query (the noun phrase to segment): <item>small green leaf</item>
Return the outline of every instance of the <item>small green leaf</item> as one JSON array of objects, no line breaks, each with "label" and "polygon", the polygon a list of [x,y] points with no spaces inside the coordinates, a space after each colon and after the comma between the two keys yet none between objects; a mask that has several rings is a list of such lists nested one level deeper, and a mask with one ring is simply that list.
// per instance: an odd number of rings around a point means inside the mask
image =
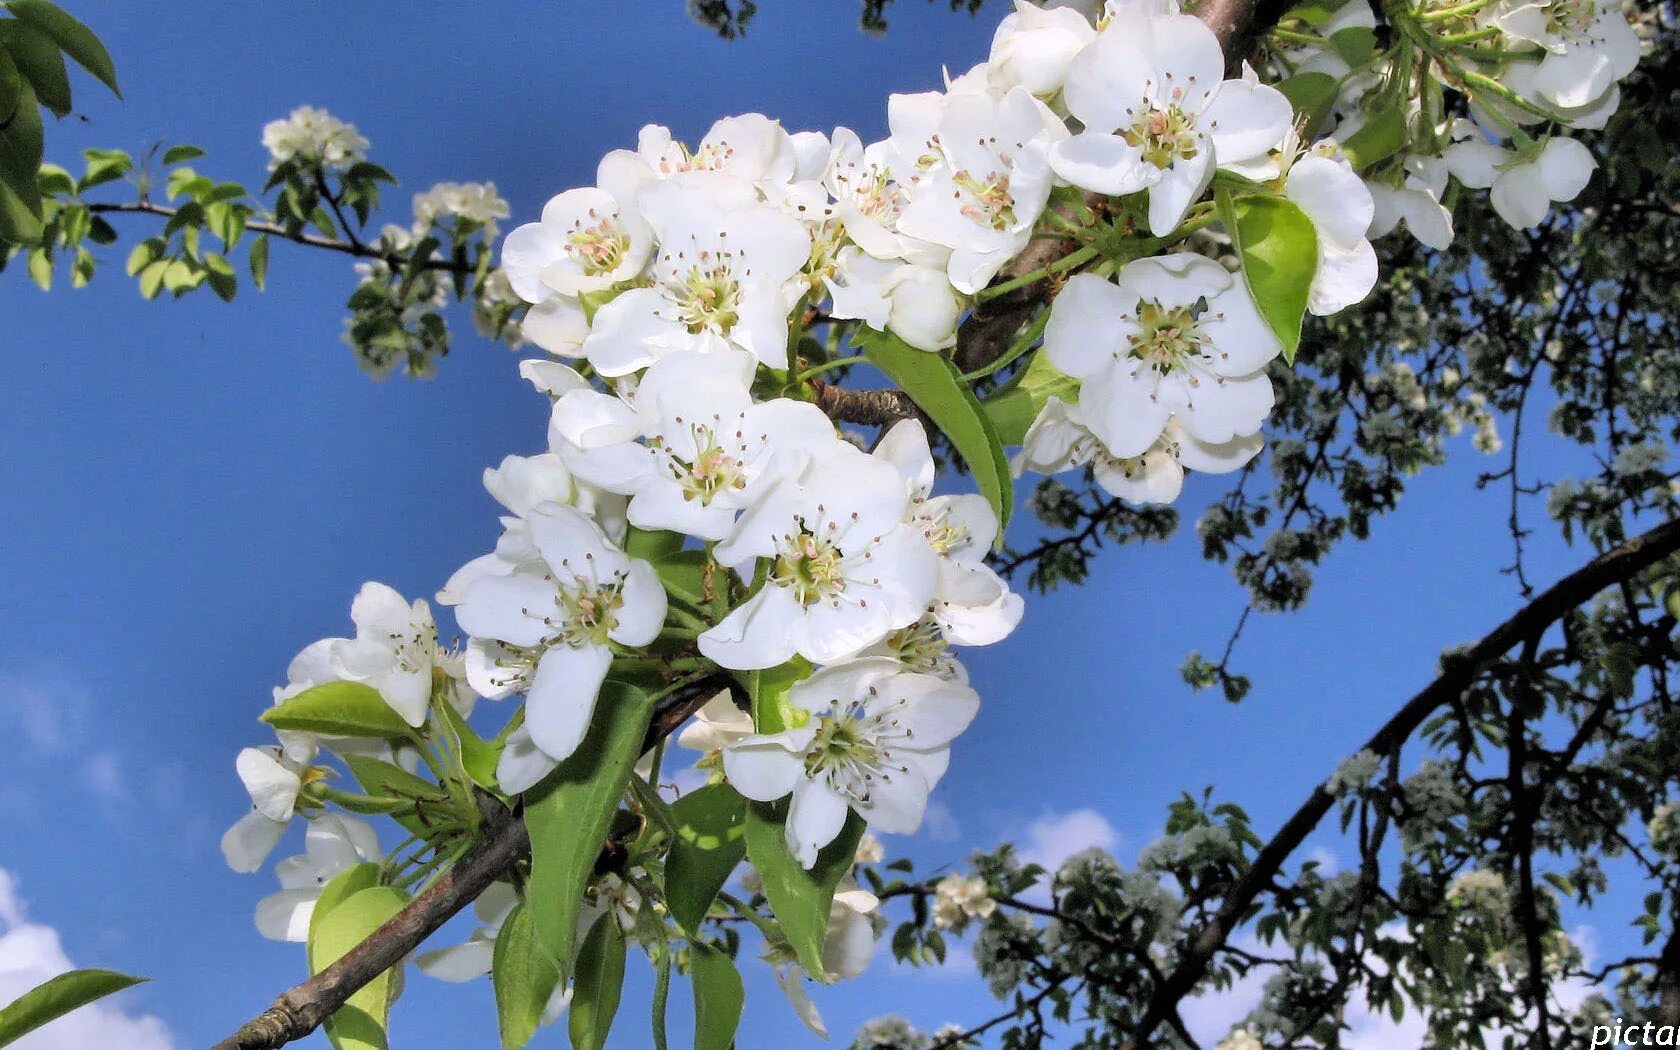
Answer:
[{"label": "small green leaf", "polygon": [[774,915],[806,971],[819,981],[825,974],[822,955],[834,893],[841,878],[850,870],[866,824],[855,812],[849,812],[844,827],[835,840],[821,850],[814,866],[809,870],[802,867],[785,842],[785,823],[789,804],[786,800],[772,804],[753,803],[747,808],[746,835],[747,855],[763,879],[764,891]]},{"label": "small green leaf", "polygon": [[[307,950],[311,974],[319,974],[391,919],[408,903],[408,895],[390,886],[371,886],[343,897],[317,922],[312,922]],[[384,972],[355,992],[323,1025],[330,1042],[338,1050],[389,1050],[385,1027],[397,975],[395,968]]]},{"label": "small green leaf", "polygon": [[666,901],[671,914],[689,933],[697,933],[715,898],[745,854],[745,799],[728,784],[710,784],[688,793],[671,804],[670,811],[676,834],[666,861],[665,877]]},{"label": "small green leaf", "polygon": [[42,291],[50,291],[53,279],[53,258],[45,246],[32,249],[28,255],[27,269],[30,277]]},{"label": "small green leaf", "polygon": [[207,280],[215,294],[224,301],[230,302],[235,298],[237,287],[237,280],[232,267],[225,257],[216,252],[205,253],[203,261],[207,272]]},{"label": "small green leaf", "polygon": [[1019,445],[1050,397],[1055,396],[1068,403],[1076,401],[1080,384],[1078,380],[1057,370],[1044,353],[1038,352],[1033,355],[1026,367],[1009,383],[995,392],[982,403],[998,434],[1000,441],[1006,445]]},{"label": "small green leaf", "polygon": [[497,770],[502,749],[501,745],[485,740],[474,730],[452,704],[446,702],[437,705],[437,710],[442,712],[443,718],[453,731],[457,740],[462,763],[474,783],[493,791],[499,790]]},{"label": "small green leaf", "polygon": [[1342,60],[1350,67],[1359,67],[1368,61],[1375,53],[1378,41],[1375,32],[1368,26],[1349,26],[1334,33],[1330,38],[1331,47]]},{"label": "small green leaf", "polygon": [[325,917],[341,903],[359,892],[379,885],[380,864],[371,862],[363,862],[342,870],[324,885],[311,913],[309,923],[309,936],[312,940],[318,927]]},{"label": "small green leaf", "polygon": [[130,252],[125,267],[126,274],[131,277],[138,275],[147,265],[156,260],[162,247],[161,242],[154,238],[139,243]]},{"label": "small green leaf", "polygon": [[[42,204],[38,183],[38,172],[43,157],[44,141],[40,110],[32,87],[20,76],[17,81],[17,103],[9,122],[0,123],[0,237],[13,243],[32,243],[42,235]],[[9,56],[0,49],[0,69],[15,68]]]},{"label": "small green leaf", "polygon": [[682,533],[663,530],[645,530],[632,526],[628,528],[623,550],[632,557],[656,563],[681,551],[686,539]]},{"label": "small green leaf", "polygon": [[1002,444],[985,411],[953,363],[944,355],[914,349],[896,336],[861,327],[852,335],[852,342],[933,420],[960,454],[975,477],[979,489],[992,506],[999,523],[997,543],[1001,546],[1013,508],[1013,482]]},{"label": "small green leaf", "polygon": [[627,684],[609,680],[601,688],[590,732],[574,753],[540,784],[525,793],[524,817],[530,835],[532,856],[529,898],[539,904],[533,915],[538,948],[559,965],[563,978],[571,966],[582,898],[642,745],[653,709],[644,692]]},{"label": "small green leaf", "polygon": [[139,290],[143,298],[149,300],[155,298],[161,289],[164,278],[171,264],[171,260],[159,258],[145,265],[141,270],[138,277]]},{"label": "small green leaf", "polygon": [[185,144],[172,146],[165,151],[162,157],[162,163],[168,165],[194,160],[206,156],[206,152],[197,146]]},{"label": "small green leaf", "polygon": [[695,1005],[695,1050],[729,1050],[733,1047],[744,1004],[744,990],[742,981],[734,961],[724,952],[701,942],[691,942],[690,963]]},{"label": "small green leaf", "polygon": [[496,938],[493,951],[492,976],[498,1011],[498,1025],[504,1050],[522,1050],[534,1035],[560,980],[559,966],[537,945],[531,905],[523,901],[508,914]]},{"label": "small green leaf", "polygon": [[5,38],[0,36],[0,124],[5,124],[11,120],[21,101],[21,90],[24,79],[23,74],[8,48],[4,46]]},{"label": "small green leaf", "polygon": [[86,163],[86,171],[78,185],[78,190],[83,191],[121,178],[133,169],[133,159],[127,152],[119,150],[87,149],[82,152]]},{"label": "small green leaf", "polygon": [[384,700],[379,692],[366,684],[347,681],[333,681],[304,691],[266,710],[261,716],[261,720],[277,729],[293,730],[331,735],[388,739],[410,735],[411,729]]},{"label": "small green leaf", "polygon": [[1306,131],[1309,136],[1328,113],[1338,94],[1340,82],[1337,78],[1321,71],[1307,71],[1292,75],[1279,84],[1278,88],[1290,102],[1298,118],[1304,120]]},{"label": "small green leaf", "polygon": [[[60,119],[71,111],[71,93],[67,70],[60,50],[56,43],[39,30],[23,23],[13,23],[3,39],[5,49],[9,50],[21,75],[31,83],[40,103]],[[0,87],[0,110],[5,109],[4,89]]]},{"label": "small green leaf", "polygon": [[27,991],[0,1010],[0,1047],[11,1044],[30,1032],[73,1011],[107,996],[141,983],[147,980],[103,969],[78,969],[61,974]]},{"label": "small green leaf", "polygon": [[809,715],[792,707],[789,697],[792,686],[812,674],[812,665],[804,657],[796,656],[791,660],[777,667],[750,673],[747,681],[756,731],[765,734],[774,734],[802,724]]},{"label": "small green leaf", "polygon": [[1283,345],[1284,360],[1294,362],[1311,283],[1317,268],[1317,233],[1311,221],[1298,206],[1283,197],[1247,196],[1233,199],[1223,190],[1218,199],[1224,222],[1242,261],[1244,276],[1259,311]]},{"label": "small green leaf", "polygon": [[1405,146],[1408,140],[1408,130],[1405,112],[1399,108],[1390,108],[1369,117],[1361,127],[1341,143],[1342,154],[1356,170],[1367,168],[1393,155]]},{"label": "small green leaf", "polygon": [[102,82],[120,98],[121,94],[111,56],[96,35],[83,24],[47,0],[8,0],[7,6],[14,16],[38,29],[53,40],[63,52]]},{"label": "small green leaf", "polygon": [[577,959],[572,1001],[569,1007],[568,1028],[573,1050],[603,1050],[620,1000],[626,960],[626,946],[623,932],[611,908],[595,922],[585,938]]},{"label": "small green leaf", "polygon": [[268,266],[270,239],[268,235],[264,235],[254,240],[249,249],[249,265],[254,284],[259,291],[266,290],[266,277]]}]

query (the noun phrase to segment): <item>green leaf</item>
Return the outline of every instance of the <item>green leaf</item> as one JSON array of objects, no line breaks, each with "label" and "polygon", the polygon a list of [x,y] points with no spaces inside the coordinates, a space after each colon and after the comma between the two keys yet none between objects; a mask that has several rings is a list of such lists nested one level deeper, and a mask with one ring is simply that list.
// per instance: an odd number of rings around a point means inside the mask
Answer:
[{"label": "green leaf", "polygon": [[36,247],[29,252],[27,264],[28,274],[42,291],[51,291],[53,276],[53,259],[46,247]]},{"label": "green leaf", "polygon": [[34,1030],[75,1010],[114,993],[144,982],[146,978],[139,978],[104,969],[78,969],[61,974],[27,991],[0,1010],[0,1046],[9,1045]]},{"label": "green leaf", "polygon": [[571,965],[583,895],[636,759],[640,753],[653,708],[645,693],[629,684],[608,680],[601,689],[589,734],[574,753],[540,784],[525,794],[524,818],[530,835],[532,858],[528,895],[537,906],[533,916],[538,947],[559,966],[563,980]]},{"label": "green leaf", "polygon": [[919,406],[945,434],[974,475],[980,491],[991,504],[999,522],[997,542],[1000,548],[1013,507],[1012,478],[1002,444],[986,413],[954,364],[945,355],[916,350],[894,335],[860,326],[852,336],[852,343],[862,349],[866,356]]},{"label": "green leaf", "polygon": [[744,1003],[743,983],[734,961],[724,952],[699,942],[691,942],[690,964],[695,1006],[695,1050],[729,1050],[733,1046]]},{"label": "green leaf", "polygon": [[792,707],[789,697],[792,686],[812,674],[812,665],[804,657],[796,656],[791,660],[777,667],[750,673],[747,680],[756,731],[763,734],[774,734],[802,724],[809,717],[806,713]]},{"label": "green leaf", "polygon": [[501,745],[485,740],[474,730],[452,704],[446,702],[437,705],[437,710],[441,711],[445,722],[452,728],[459,745],[459,751],[462,763],[468,774],[476,784],[493,791],[499,790],[497,768],[502,749]]},{"label": "green leaf", "polygon": [[143,298],[149,300],[155,298],[161,289],[163,279],[171,264],[169,259],[159,258],[145,265],[141,270],[138,277],[139,290]]},{"label": "green leaf", "polygon": [[716,897],[745,854],[745,799],[729,785],[720,783],[706,785],[679,798],[669,807],[676,834],[667,858],[664,878],[667,904],[671,914],[689,933],[696,934]]},{"label": "green leaf", "polygon": [[752,803],[747,809],[746,832],[747,855],[762,877],[764,892],[786,938],[808,973],[820,981],[825,975],[822,954],[835,889],[843,876],[850,870],[866,823],[854,812],[849,812],[843,829],[833,842],[822,850],[810,871],[803,868],[787,846],[784,829],[789,803],[785,800],[775,803]]},{"label": "green leaf", "polygon": [[1337,31],[1330,38],[1331,47],[1341,59],[1351,67],[1359,67],[1368,61],[1376,51],[1378,40],[1373,30],[1365,26],[1350,26]]},{"label": "green leaf", "polygon": [[662,530],[645,530],[632,526],[628,530],[623,549],[631,557],[656,563],[681,551],[686,540],[685,536],[678,532]]},{"label": "green leaf", "polygon": [[206,156],[206,152],[197,146],[186,144],[172,146],[165,151],[162,157],[162,164],[170,165],[197,159]]},{"label": "green leaf", "polygon": [[603,1050],[620,1000],[626,960],[626,946],[623,932],[611,908],[594,923],[579,952],[568,1019],[569,1037],[574,1050]]},{"label": "green leaf", "polygon": [[1356,170],[1367,168],[1399,151],[1407,144],[1408,131],[1405,113],[1401,108],[1389,108],[1369,117],[1364,124],[1341,144],[1342,154]]},{"label": "green leaf", "polygon": [[[33,86],[39,102],[60,119],[71,111],[71,93],[67,70],[59,46],[43,33],[26,24],[12,23],[3,39],[5,49],[9,50],[19,72]],[[4,89],[0,87],[0,110],[5,110]]]},{"label": "green leaf", "polygon": [[1248,196],[1232,199],[1227,191],[1218,195],[1222,217],[1241,259],[1246,282],[1263,318],[1281,341],[1285,360],[1292,363],[1297,349],[1310,286],[1317,269],[1317,233],[1310,219],[1293,202],[1281,197]]},{"label": "green leaf", "polygon": [[502,1050],[521,1050],[541,1026],[543,1013],[560,982],[560,969],[537,944],[536,929],[529,902],[522,902],[514,907],[503,922],[490,963],[490,981],[496,988],[496,1023],[502,1034]]},{"label": "green leaf", "polygon": [[1278,88],[1290,102],[1298,118],[1304,119],[1308,136],[1328,113],[1338,94],[1340,82],[1337,78],[1321,71],[1308,71],[1292,75],[1279,84]]},{"label": "green leaf", "polygon": [[231,301],[236,297],[237,281],[232,266],[225,257],[217,253],[211,252],[205,254],[203,261],[207,272],[207,280],[215,293],[224,301]]},{"label": "green leaf", "polygon": [[83,191],[121,178],[133,169],[133,159],[127,152],[119,150],[87,149],[82,152],[86,163],[86,172],[79,182],[78,190]]},{"label": "green leaf", "polygon": [[266,277],[268,266],[270,239],[268,235],[264,235],[254,240],[249,249],[249,265],[254,285],[261,291],[266,289]]},{"label": "green leaf", "polygon": [[325,884],[311,913],[308,933],[311,940],[315,937],[317,929],[326,916],[340,904],[361,891],[379,885],[380,865],[372,861],[353,865],[341,871]]},{"label": "green leaf", "polygon": [[[21,101],[21,91],[24,81],[23,74],[8,48],[3,46],[6,38],[0,35],[0,124],[5,124],[11,120]],[[1,27],[9,23],[0,23]]]},{"label": "green leaf", "polygon": [[8,0],[7,7],[14,16],[38,29],[54,41],[64,53],[101,81],[120,98],[121,94],[111,56],[96,35],[83,24],[47,0]]},{"label": "green leaf", "polygon": [[[390,886],[369,886],[343,897],[317,922],[312,920],[307,952],[311,974],[317,974],[342,957],[400,911],[409,902],[406,894]],[[397,973],[394,968],[383,973],[355,992],[323,1025],[330,1042],[338,1050],[388,1050],[385,1028],[389,1007],[395,991]]]},{"label": "green leaf", "polygon": [[1050,397],[1054,396],[1071,404],[1078,398],[1079,380],[1058,371],[1043,352],[1033,354],[1026,367],[1008,384],[995,392],[982,403],[1003,445],[1018,445],[1022,443],[1028,430]]},{"label": "green leaf", "polygon": [[379,692],[366,684],[347,681],[333,681],[304,691],[266,710],[261,716],[261,720],[277,729],[293,730],[331,735],[388,739],[410,735],[411,729],[384,700]]},{"label": "green leaf", "polygon": [[429,829],[416,806],[406,799],[415,798],[441,799],[446,795],[441,787],[413,774],[390,762],[370,757],[346,754],[342,759],[365,794],[382,799],[397,798],[402,800],[400,805],[388,802],[360,804],[339,803],[354,812],[387,815],[413,834],[426,835]]},{"label": "green leaf", "polygon": [[[42,236],[42,205],[37,178],[43,155],[43,132],[40,112],[33,89],[20,75],[17,80],[17,104],[9,123],[0,124],[0,237],[13,243],[32,243]],[[0,69],[15,68],[9,56],[0,51]]]}]

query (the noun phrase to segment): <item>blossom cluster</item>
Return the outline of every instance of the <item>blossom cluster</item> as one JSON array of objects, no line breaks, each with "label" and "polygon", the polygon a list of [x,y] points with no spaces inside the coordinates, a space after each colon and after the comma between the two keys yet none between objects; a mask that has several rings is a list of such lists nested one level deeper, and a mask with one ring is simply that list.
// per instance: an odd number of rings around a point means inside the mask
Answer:
[{"label": "blossom cluster", "polygon": [[[677,686],[727,674],[752,695],[749,711],[721,692],[678,739],[702,754],[703,776],[780,816],[787,854],[809,871],[849,826],[911,834],[981,703],[954,649],[1000,642],[1019,624],[1024,603],[987,563],[1008,508],[991,495],[937,491],[940,439],[915,415],[868,434],[839,427],[821,401],[818,374],[868,360],[871,338],[951,362],[962,319],[1000,289],[1043,280],[1054,296],[1000,363],[1032,398],[1032,421],[1013,438],[1015,472],[1084,469],[1111,494],[1139,503],[1171,503],[1189,471],[1233,472],[1257,456],[1275,395],[1268,372],[1298,337],[1301,312],[1328,316],[1362,301],[1378,278],[1371,238],[1400,221],[1432,245],[1451,237],[1442,201],[1447,178],[1492,191],[1494,207],[1518,226],[1578,191],[1591,167],[1571,140],[1529,136],[1538,108],[1564,127],[1602,122],[1636,49],[1620,16],[1587,0],[1483,0],[1393,12],[1406,45],[1348,62],[1343,33],[1367,27],[1367,5],[1351,2],[1310,33],[1287,29],[1292,75],[1319,74],[1335,88],[1322,112],[1307,112],[1245,64],[1233,77],[1215,33],[1170,0],[1112,0],[1099,17],[1019,2],[998,28],[988,60],[933,91],[890,98],[885,138],[868,143],[851,130],[791,133],[759,113],[723,119],[691,146],[657,125],[600,161],[594,185],[567,190],[504,239],[498,296],[526,304],[519,330],[552,357],[524,361],[520,372],[551,404],[545,451],[506,457],[482,482],[504,511],[494,549],[462,566],[436,595],[466,635],[460,650],[442,647],[429,606],[368,583],[351,609],[358,636],[317,642],[297,657],[277,702],[341,681],[372,688],[412,732],[378,741],[288,730],[276,747],[246,749],[237,763],[254,808],[223,840],[232,866],[254,871],[297,812],[310,818],[306,854],[280,863],[281,892],[258,909],[265,934],[302,940],[321,887],[335,872],[382,857],[367,823],[322,810],[337,799],[318,750],[412,774],[437,740],[456,741],[474,699],[522,698],[478,781],[510,799],[539,786],[586,745],[614,680]],[[387,230],[382,246],[403,254],[445,225],[490,237],[509,210],[490,185],[445,184],[415,199],[416,228]],[[366,145],[352,129],[312,110],[264,129],[275,159],[343,163]],[[877,899],[850,881],[832,896],[826,971],[851,977],[869,960]],[[486,973],[507,895],[484,903],[475,939],[426,965],[450,980]],[[1254,270],[1251,211],[1297,232],[1294,287]],[[983,880],[952,875],[937,887],[934,924],[957,929],[996,908]],[[640,930],[645,885],[635,871],[590,886],[591,905]],[[1206,826],[1151,853],[1161,866],[1226,856],[1234,848],[1227,828]],[[1435,71],[1458,55],[1489,68],[1453,83],[1473,90],[1468,115],[1447,116]],[[1400,83],[1402,145],[1373,159],[1369,137]],[[1033,273],[1006,272],[1034,242],[1063,238],[1067,253]],[[793,994],[810,959],[773,942],[767,956]],[[376,291],[400,283],[404,310],[428,310],[387,261],[364,274]],[[1376,760],[1357,755],[1333,781],[1339,793],[1368,783]],[[1448,800],[1422,775],[1406,785],[1426,812]]]}]

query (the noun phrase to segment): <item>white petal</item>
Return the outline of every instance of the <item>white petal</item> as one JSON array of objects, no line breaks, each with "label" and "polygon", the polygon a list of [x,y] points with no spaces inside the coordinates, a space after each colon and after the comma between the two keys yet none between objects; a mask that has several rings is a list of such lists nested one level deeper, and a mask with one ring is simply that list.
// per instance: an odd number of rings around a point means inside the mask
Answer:
[{"label": "white petal", "polygon": [[845,823],[849,807],[846,799],[831,787],[825,777],[802,777],[794,784],[785,828],[786,842],[796,858],[806,870],[814,867],[820,851],[838,836]]},{"label": "white petal", "polygon": [[301,783],[300,774],[282,763],[277,749],[248,747],[241,750],[236,759],[236,770],[258,812],[269,819],[283,822],[291,818]]},{"label": "white petal", "polygon": [[493,639],[524,647],[538,645],[550,632],[543,618],[555,611],[557,592],[554,583],[526,573],[517,573],[512,575],[482,577],[469,585],[456,612],[456,619],[462,630],[475,637]]},{"label": "white petal", "polygon": [[1053,145],[1048,154],[1050,165],[1057,175],[1072,185],[1094,192],[1115,195],[1124,195],[1148,187],[1158,176],[1158,169],[1143,160],[1142,151],[1117,135],[1086,130]]},{"label": "white petal", "polygon": [[418,968],[433,978],[452,983],[462,983],[488,975],[491,970],[494,951],[494,939],[474,938],[464,943],[423,953],[416,957],[415,962]]},{"label": "white petal", "polygon": [[787,588],[770,585],[732,611],[723,621],[699,636],[697,643],[702,654],[720,666],[735,670],[757,670],[778,666],[792,657],[796,651],[793,627],[802,611],[797,600]]},{"label": "white petal", "polygon": [[527,790],[541,781],[558,765],[558,761],[538,748],[532,740],[528,730],[522,725],[509,734],[498,762],[497,779],[502,790],[510,794],[517,794]]},{"label": "white petal", "polygon": [[1290,103],[1281,92],[1270,86],[1238,80],[1227,80],[1221,84],[1217,94],[1203,116],[1213,140],[1218,164],[1224,166],[1263,157],[1278,146],[1290,129],[1293,113]]},{"label": "white petal", "polygon": [[255,924],[260,934],[271,940],[302,943],[308,939],[309,924],[320,893],[320,888],[296,889],[282,890],[263,898],[256,907]]},{"label": "white petal", "polygon": [[612,659],[611,651],[602,645],[560,646],[549,649],[539,661],[526,701],[526,727],[534,743],[552,758],[563,761],[573,753],[587,734],[599,691]]},{"label": "white petal", "polygon": [[637,647],[649,644],[660,633],[667,611],[667,597],[656,571],[649,562],[632,559],[621,589],[622,605],[617,613],[617,624],[609,634],[612,640],[626,646]]},{"label": "white petal", "polygon": [[226,862],[234,872],[250,873],[258,870],[285,832],[288,823],[271,819],[254,810],[242,817],[223,834],[220,845]]},{"label": "white petal", "polygon": [[803,777],[803,752],[813,735],[815,728],[809,726],[773,735],[751,737],[731,744],[723,750],[724,771],[729,783],[746,798],[762,802],[771,802],[786,796]]}]

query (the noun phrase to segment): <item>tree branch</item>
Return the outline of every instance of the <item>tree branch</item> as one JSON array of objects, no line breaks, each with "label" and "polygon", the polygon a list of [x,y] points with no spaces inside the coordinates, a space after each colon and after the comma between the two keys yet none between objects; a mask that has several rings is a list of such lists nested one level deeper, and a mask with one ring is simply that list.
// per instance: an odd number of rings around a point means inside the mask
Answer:
[{"label": "tree branch", "polygon": [[[309,1034],[362,987],[402,960],[448,920],[468,906],[504,873],[529,856],[530,844],[525,823],[493,796],[480,794],[480,806],[484,819],[482,837],[470,852],[381,927],[326,969],[281,994],[266,1011],[242,1025],[237,1031],[214,1046],[213,1050],[274,1050]],[[741,690],[732,678],[720,672],[668,695],[656,711],[643,744],[644,752],[665,738],[722,689]]]},{"label": "tree branch", "polygon": [[[1609,586],[1628,580],[1680,549],[1680,521],[1670,520],[1607,552],[1555,583],[1474,645],[1443,658],[1443,672],[1402,707],[1362,747],[1383,758],[1392,754],[1438,709],[1461,696],[1483,666],[1521,642],[1544,633],[1553,623]],[[1257,898],[1333,806],[1335,798],[1322,782],[1257,855],[1253,864],[1232,889],[1217,912],[1193,939],[1175,967],[1155,989],[1124,1050],[1139,1050],[1204,976],[1214,955],[1245,918]]]}]

